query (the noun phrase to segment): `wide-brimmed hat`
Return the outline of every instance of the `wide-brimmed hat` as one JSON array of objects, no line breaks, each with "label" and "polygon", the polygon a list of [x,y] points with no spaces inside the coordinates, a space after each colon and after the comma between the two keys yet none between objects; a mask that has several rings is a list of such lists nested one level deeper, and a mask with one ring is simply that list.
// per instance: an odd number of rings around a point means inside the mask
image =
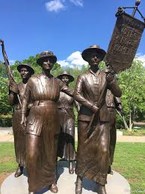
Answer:
[{"label": "wide-brimmed hat", "polygon": [[63,72],[63,73],[57,76],[57,78],[62,79],[63,76],[68,76],[69,80],[69,82],[73,82],[74,81],[74,77],[71,75],[66,71]]},{"label": "wide-brimmed hat", "polygon": [[88,60],[92,52],[94,52],[94,51],[100,55],[101,60],[103,60],[106,54],[105,50],[101,49],[98,45],[93,45],[83,51],[82,53],[82,57],[85,61],[89,61]]},{"label": "wide-brimmed hat", "polygon": [[34,70],[31,66],[30,64],[24,64],[20,63],[17,67],[17,69],[20,73],[21,69],[22,67],[23,69],[23,67],[27,69],[31,74],[34,74]]},{"label": "wide-brimmed hat", "polygon": [[37,62],[39,65],[43,65],[42,64],[45,59],[51,59],[53,64],[55,64],[57,60],[57,58],[52,51],[44,51],[42,52],[41,52],[38,59],[37,58]]}]

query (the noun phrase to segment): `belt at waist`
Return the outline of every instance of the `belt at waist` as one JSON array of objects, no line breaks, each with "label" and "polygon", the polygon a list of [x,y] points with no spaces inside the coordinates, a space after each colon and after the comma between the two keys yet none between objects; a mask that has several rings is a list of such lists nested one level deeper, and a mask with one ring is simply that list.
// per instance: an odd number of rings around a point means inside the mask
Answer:
[{"label": "belt at waist", "polygon": [[107,108],[110,108],[115,109],[115,107],[113,106],[107,106]]},{"label": "belt at waist", "polygon": [[58,106],[58,109],[74,109],[71,107],[62,107]]},{"label": "belt at waist", "polygon": [[33,103],[33,106],[41,106],[50,105],[51,104],[56,105],[56,102],[51,100],[42,100],[38,101],[34,101]]}]

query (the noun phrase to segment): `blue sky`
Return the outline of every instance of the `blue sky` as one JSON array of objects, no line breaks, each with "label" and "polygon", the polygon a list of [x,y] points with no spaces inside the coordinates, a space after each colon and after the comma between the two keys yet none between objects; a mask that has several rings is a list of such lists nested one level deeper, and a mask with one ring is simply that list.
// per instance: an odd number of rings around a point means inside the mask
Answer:
[{"label": "blue sky", "polygon": [[[4,39],[6,50],[10,61],[17,60],[22,61],[30,56],[34,56],[39,53],[45,50],[52,50],[56,55],[59,61],[62,65],[67,64],[76,64],[80,65],[85,62],[81,60],[80,54],[83,50],[93,44],[97,44],[104,49],[107,50],[108,46],[114,27],[116,20],[115,14],[119,6],[134,6],[135,0],[0,0],[0,39]],[[145,33],[144,31],[137,53],[139,55],[144,59],[145,57]],[[145,17],[145,1],[142,0],[139,9]],[[2,56],[0,51],[0,60],[3,60]],[[138,17],[137,13],[136,17]]]}]

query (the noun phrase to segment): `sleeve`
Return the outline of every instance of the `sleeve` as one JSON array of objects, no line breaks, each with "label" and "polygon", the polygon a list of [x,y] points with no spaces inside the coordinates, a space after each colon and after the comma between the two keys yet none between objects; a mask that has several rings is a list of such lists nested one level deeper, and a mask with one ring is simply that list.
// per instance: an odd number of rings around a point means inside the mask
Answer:
[{"label": "sleeve", "polygon": [[118,111],[122,112],[123,110],[121,100],[122,99],[118,97],[114,97],[115,107]]},{"label": "sleeve", "polygon": [[24,114],[25,115],[27,111],[29,102],[30,102],[31,94],[31,87],[32,83],[31,82],[31,78],[30,78],[27,84],[25,92],[23,97],[22,106],[22,114]]},{"label": "sleeve", "polygon": [[121,97],[122,93],[122,92],[119,86],[115,77],[114,78],[111,82],[108,83],[108,89],[110,89],[113,95],[117,97]]},{"label": "sleeve", "polygon": [[72,97],[73,97],[74,91],[67,86],[60,80],[59,79],[59,84],[62,92],[63,92]]},{"label": "sleeve", "polygon": [[74,101],[74,105],[77,110],[78,113],[80,109],[80,105],[75,99]]},{"label": "sleeve", "polygon": [[12,81],[9,85],[9,98],[8,99],[11,106],[12,104],[12,106],[20,103],[18,98],[20,98],[19,95],[20,95],[19,92],[19,84],[18,84],[15,82],[12,83]]},{"label": "sleeve", "polygon": [[9,96],[8,101],[9,99],[9,104],[12,106],[16,104],[18,104],[17,94],[11,91],[9,91]]}]

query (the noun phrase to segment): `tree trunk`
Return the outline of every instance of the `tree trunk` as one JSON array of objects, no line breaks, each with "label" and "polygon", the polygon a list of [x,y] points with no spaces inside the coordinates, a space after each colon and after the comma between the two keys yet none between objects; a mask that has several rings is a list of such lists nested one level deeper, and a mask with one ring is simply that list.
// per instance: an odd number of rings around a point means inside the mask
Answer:
[{"label": "tree trunk", "polygon": [[133,124],[132,119],[132,115],[130,110],[129,121],[129,126],[128,131],[132,131]]},{"label": "tree trunk", "polygon": [[129,126],[128,126],[124,116],[118,111],[117,112],[122,119],[124,124],[125,129],[128,130],[129,128]]}]

